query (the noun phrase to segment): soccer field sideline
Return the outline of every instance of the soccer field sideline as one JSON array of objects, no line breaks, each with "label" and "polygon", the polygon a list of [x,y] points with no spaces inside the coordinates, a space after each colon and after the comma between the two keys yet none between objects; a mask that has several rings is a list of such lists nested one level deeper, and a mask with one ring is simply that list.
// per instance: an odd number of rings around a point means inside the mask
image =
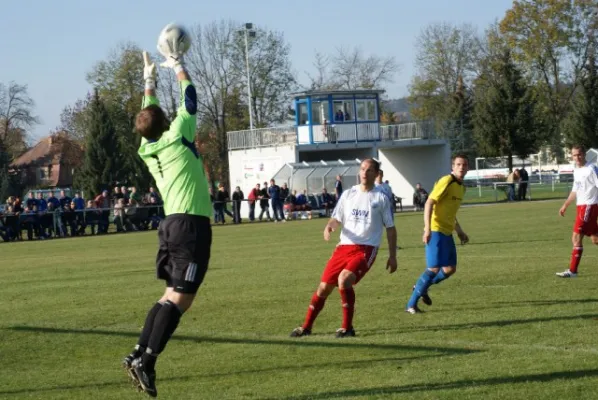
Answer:
[{"label": "soccer field sideline", "polygon": [[[572,213],[561,219],[553,203],[535,202],[464,208],[459,220],[473,241],[459,249],[461,267],[454,277],[431,291],[435,303],[422,315],[410,316],[403,311],[414,281],[424,267],[421,212],[396,214],[400,245],[398,274],[390,275],[382,268],[388,251],[384,247],[372,271],[357,288],[356,338],[333,339],[342,312],[335,293],[319,318],[313,336],[294,341],[287,334],[301,321],[320,272],[338,237],[327,243],[321,238],[325,219],[279,224],[244,224],[215,229],[211,267],[196,308],[192,308],[158,367],[159,398],[258,399],[385,399],[392,398],[431,399],[524,398],[593,399],[598,391],[598,349],[594,340],[597,319],[595,285],[598,250],[591,248],[584,254],[581,277],[566,281],[553,276],[569,260]],[[69,399],[146,398],[132,390],[118,364],[134,341],[148,304],[161,290],[153,274],[156,233],[144,233],[4,245],[2,255],[17,262],[0,268],[0,278],[5,284],[4,296],[12,301],[0,303],[3,362],[0,366],[0,399]],[[23,354],[43,353],[43,359],[23,358]],[[184,376],[177,375],[178,368],[185,368]]]}]

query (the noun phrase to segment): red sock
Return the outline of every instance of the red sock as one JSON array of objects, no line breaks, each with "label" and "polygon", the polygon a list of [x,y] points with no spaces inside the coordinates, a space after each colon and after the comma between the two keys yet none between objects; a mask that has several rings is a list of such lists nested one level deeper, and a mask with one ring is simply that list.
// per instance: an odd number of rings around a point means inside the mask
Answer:
[{"label": "red sock", "polygon": [[354,288],[349,288],[341,289],[340,292],[342,304],[343,315],[343,319],[341,328],[347,330],[352,328],[352,322],[354,314],[355,296]]},{"label": "red sock", "polygon": [[582,255],[583,251],[583,247],[574,247],[572,252],[570,264],[570,268],[569,268],[572,273],[577,273],[577,271]]},{"label": "red sock", "polygon": [[303,325],[303,329],[307,329],[311,330],[313,324],[320,311],[322,310],[325,304],[326,298],[320,297],[315,293],[313,294],[306,316],[305,321]]}]

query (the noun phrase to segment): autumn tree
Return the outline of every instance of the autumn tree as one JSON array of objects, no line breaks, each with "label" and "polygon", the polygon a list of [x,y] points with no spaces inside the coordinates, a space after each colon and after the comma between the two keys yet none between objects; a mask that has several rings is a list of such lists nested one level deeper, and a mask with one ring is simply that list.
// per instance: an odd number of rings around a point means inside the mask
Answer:
[{"label": "autumn tree", "polygon": [[485,67],[480,76],[475,82],[475,102],[473,118],[474,138],[481,155],[491,157],[506,156],[508,160],[508,168],[512,171],[514,154],[524,158],[537,151],[543,139],[541,134],[542,130],[536,114],[537,98],[524,79],[522,73],[516,65],[509,48],[503,48],[500,56],[486,62]]},{"label": "autumn tree", "polygon": [[580,144],[588,148],[598,148],[598,67],[595,56],[591,54],[586,64],[584,76],[581,78],[579,87],[574,99],[571,111],[563,122],[563,132],[565,135],[567,145]]},{"label": "autumn tree", "polygon": [[450,100],[457,91],[460,79],[466,85],[470,84],[477,74],[480,51],[480,41],[476,28],[468,24],[458,25],[444,22],[427,25],[416,38],[416,46],[417,52],[415,64],[418,73],[413,77],[409,90],[409,101],[413,106],[411,113],[415,119],[437,119],[442,120],[454,118],[454,107]]},{"label": "autumn tree", "polygon": [[343,89],[347,90],[380,88],[394,81],[401,68],[393,56],[384,57],[372,54],[366,55],[360,47],[351,48],[341,47],[336,49],[333,53],[328,55],[320,52],[315,52],[314,63],[315,73],[306,73],[309,81],[308,88],[312,90],[326,90]]},{"label": "autumn tree", "polygon": [[515,61],[523,66],[528,73],[530,78],[537,88],[542,112],[553,144],[557,147],[561,148],[559,127],[569,111],[572,98],[580,82],[587,59],[591,49],[595,44],[593,36],[597,26],[596,3],[590,0],[515,0],[500,23],[500,31],[504,34],[511,49]]}]

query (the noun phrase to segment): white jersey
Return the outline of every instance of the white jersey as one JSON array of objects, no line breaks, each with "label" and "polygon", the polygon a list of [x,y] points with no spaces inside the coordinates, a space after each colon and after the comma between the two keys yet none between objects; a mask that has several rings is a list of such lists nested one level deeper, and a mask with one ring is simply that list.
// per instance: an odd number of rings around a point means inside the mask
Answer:
[{"label": "white jersey", "polygon": [[342,224],[342,228],[340,236],[340,244],[353,244],[374,246],[379,248],[381,241],[384,227],[389,228],[394,226],[394,221],[390,206],[390,201],[379,187],[374,187],[370,192],[362,192],[360,185],[356,185],[343,192],[331,216]]},{"label": "white jersey", "polygon": [[577,205],[583,205],[598,204],[598,167],[588,162],[585,166],[574,169],[574,181],[572,191],[576,193]]}]

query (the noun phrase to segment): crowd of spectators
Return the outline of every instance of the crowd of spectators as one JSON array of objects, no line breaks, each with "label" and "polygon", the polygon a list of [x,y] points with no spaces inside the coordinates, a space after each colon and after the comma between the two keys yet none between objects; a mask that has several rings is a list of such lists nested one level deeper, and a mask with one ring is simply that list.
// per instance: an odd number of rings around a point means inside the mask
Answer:
[{"label": "crowd of spectators", "polygon": [[10,196],[0,211],[0,236],[5,241],[23,240],[23,233],[30,240],[42,240],[61,237],[105,234],[110,231],[123,232],[157,229],[164,216],[160,195],[152,188],[144,196],[134,187],[123,187],[114,187],[112,193],[106,190],[90,199],[83,198],[80,192],[75,192],[73,198],[64,190],[56,191],[30,191],[23,200],[18,196]]},{"label": "crowd of spectators", "polygon": [[[85,199],[80,192],[75,192],[71,198],[68,190],[45,190],[31,191],[22,199],[17,196],[9,197],[4,206],[0,206],[0,237],[6,241],[23,240],[24,233],[29,240],[40,240],[71,236],[98,235],[114,232],[127,232],[157,229],[164,216],[161,197],[152,186],[147,193],[142,194],[135,187],[115,186],[112,191],[105,190],[89,199]],[[329,193],[325,187],[317,194],[302,190],[300,194],[295,190],[290,191],[286,182],[279,187],[273,179],[262,184],[258,183],[247,195],[237,186],[231,195],[221,182],[214,191],[210,190],[214,211],[214,224],[225,224],[227,215],[235,225],[242,222],[241,209],[245,207],[249,208],[248,218],[250,222],[259,221],[284,222],[295,219],[311,219],[313,215],[329,217],[343,191],[341,177],[337,176],[333,193]]]}]

